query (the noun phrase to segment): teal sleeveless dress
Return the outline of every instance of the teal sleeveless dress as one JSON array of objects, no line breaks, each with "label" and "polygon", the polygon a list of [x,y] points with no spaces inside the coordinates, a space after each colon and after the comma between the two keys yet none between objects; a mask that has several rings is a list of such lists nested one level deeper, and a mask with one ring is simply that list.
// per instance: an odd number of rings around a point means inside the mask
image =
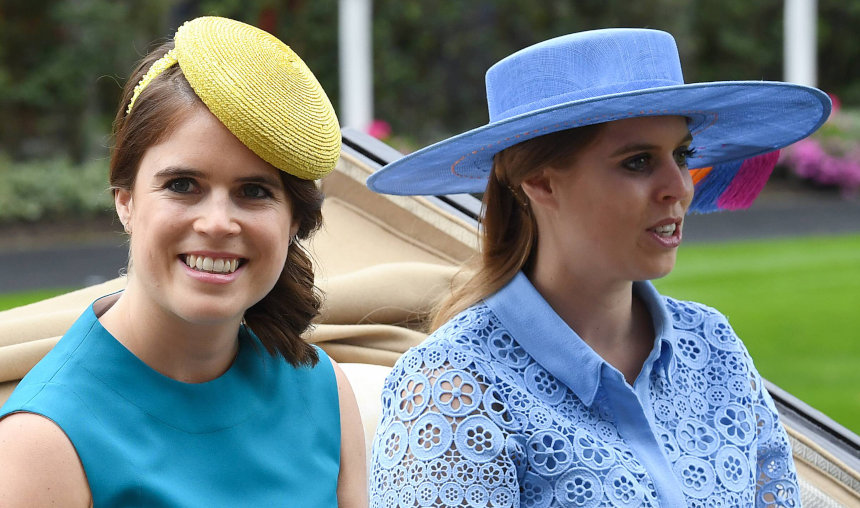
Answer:
[{"label": "teal sleeveless dress", "polygon": [[91,305],[46,357],[29,372],[0,410],[0,417],[19,411],[41,414],[55,422],[67,434],[81,459],[92,493],[94,506],[151,507],[206,507],[267,506],[335,507],[340,451],[340,423],[337,385],[332,365],[325,353],[319,350],[320,361],[312,368],[294,368],[281,358],[269,355],[256,337],[242,326],[238,356],[228,372],[209,382],[189,385],[164,376],[145,365],[102,327]]}]

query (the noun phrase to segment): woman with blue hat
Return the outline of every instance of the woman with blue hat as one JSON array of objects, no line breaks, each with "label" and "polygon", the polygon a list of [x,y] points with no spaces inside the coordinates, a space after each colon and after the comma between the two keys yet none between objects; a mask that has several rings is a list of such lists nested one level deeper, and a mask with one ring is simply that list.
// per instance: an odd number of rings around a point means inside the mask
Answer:
[{"label": "woman with blue hat", "polygon": [[263,30],[229,19],[203,16],[182,25],[173,39],[145,56],[126,84],[115,124],[109,176],[117,213],[129,236],[130,262],[125,290],[96,300],[20,383],[0,411],[0,501],[3,506],[231,507],[244,506],[366,507],[366,467],[363,429],[354,395],[340,367],[301,337],[319,311],[321,301],[314,284],[313,265],[302,244],[321,226],[322,194],[315,181],[332,171],[340,153],[340,130],[332,106],[312,72],[288,46]]},{"label": "woman with blue hat", "polygon": [[775,408],[747,352],[724,316],[708,306],[661,296],[649,281],[673,270],[687,212],[744,208],[752,202],[771,172],[778,149],[810,135],[827,119],[831,105],[826,95],[817,89],[777,82],[683,83],[676,45],[670,34],[654,30],[612,29],[578,33],[539,43],[505,58],[489,69],[486,78],[490,123],[415,152],[381,169],[367,180],[371,190],[394,194],[483,193],[482,252],[473,272],[458,283],[435,319],[436,330],[425,342],[403,354],[385,383],[382,417],[373,448],[370,486],[371,506],[799,506],[798,484],[789,443]]}]

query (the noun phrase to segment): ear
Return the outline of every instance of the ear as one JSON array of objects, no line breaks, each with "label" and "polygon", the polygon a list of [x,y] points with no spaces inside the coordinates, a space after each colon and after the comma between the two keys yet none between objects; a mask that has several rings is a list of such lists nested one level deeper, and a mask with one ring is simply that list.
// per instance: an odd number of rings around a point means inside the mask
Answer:
[{"label": "ear", "polygon": [[294,218],[293,217],[289,230],[289,236],[292,240],[293,239],[295,238],[299,228],[299,221]]},{"label": "ear", "polygon": [[123,225],[127,233],[131,232],[131,221],[133,205],[132,194],[130,190],[122,189],[118,189],[114,191],[115,208],[120,221]]},{"label": "ear", "polygon": [[547,206],[554,206],[556,197],[553,191],[552,176],[548,169],[541,169],[538,172],[522,181],[521,186],[522,190],[533,204]]}]

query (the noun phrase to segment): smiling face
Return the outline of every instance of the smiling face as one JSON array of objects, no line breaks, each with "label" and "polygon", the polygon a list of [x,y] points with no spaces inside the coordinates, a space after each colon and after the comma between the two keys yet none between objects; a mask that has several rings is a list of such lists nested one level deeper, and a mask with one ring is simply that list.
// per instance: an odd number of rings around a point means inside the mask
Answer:
[{"label": "smiling face", "polygon": [[600,276],[615,281],[647,280],[664,276],[674,268],[677,249],[681,242],[683,218],[693,198],[693,185],[686,163],[691,139],[684,117],[641,117],[605,123],[594,141],[579,151],[569,166],[545,169],[522,183],[532,203],[538,224],[537,263],[559,263],[560,268],[587,277]]},{"label": "smiling face", "polygon": [[204,107],[195,107],[164,140],[148,148],[141,159],[133,188],[116,190],[115,199],[119,217],[131,235],[131,258],[133,262],[126,293],[138,302],[140,311],[166,318],[174,318],[193,323],[212,324],[226,320],[237,324],[246,310],[265,296],[274,286],[284,267],[291,237],[296,229],[291,212],[291,205],[278,170],[261,159],[243,144]]}]

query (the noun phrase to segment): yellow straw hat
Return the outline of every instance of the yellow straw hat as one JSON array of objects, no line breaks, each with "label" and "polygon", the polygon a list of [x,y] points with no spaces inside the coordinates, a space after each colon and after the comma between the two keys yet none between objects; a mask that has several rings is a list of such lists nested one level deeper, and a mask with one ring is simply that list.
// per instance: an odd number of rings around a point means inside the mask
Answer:
[{"label": "yellow straw hat", "polygon": [[174,38],[175,48],[155,63],[136,87],[126,111],[130,113],[139,94],[153,78],[177,62],[192,88],[211,112],[244,144],[261,158],[281,170],[300,178],[310,180],[322,178],[333,170],[340,153],[341,137],[338,121],[328,97],[311,71],[296,53],[275,37],[260,29],[234,20],[217,17],[202,17],[187,22],[179,28]]}]

